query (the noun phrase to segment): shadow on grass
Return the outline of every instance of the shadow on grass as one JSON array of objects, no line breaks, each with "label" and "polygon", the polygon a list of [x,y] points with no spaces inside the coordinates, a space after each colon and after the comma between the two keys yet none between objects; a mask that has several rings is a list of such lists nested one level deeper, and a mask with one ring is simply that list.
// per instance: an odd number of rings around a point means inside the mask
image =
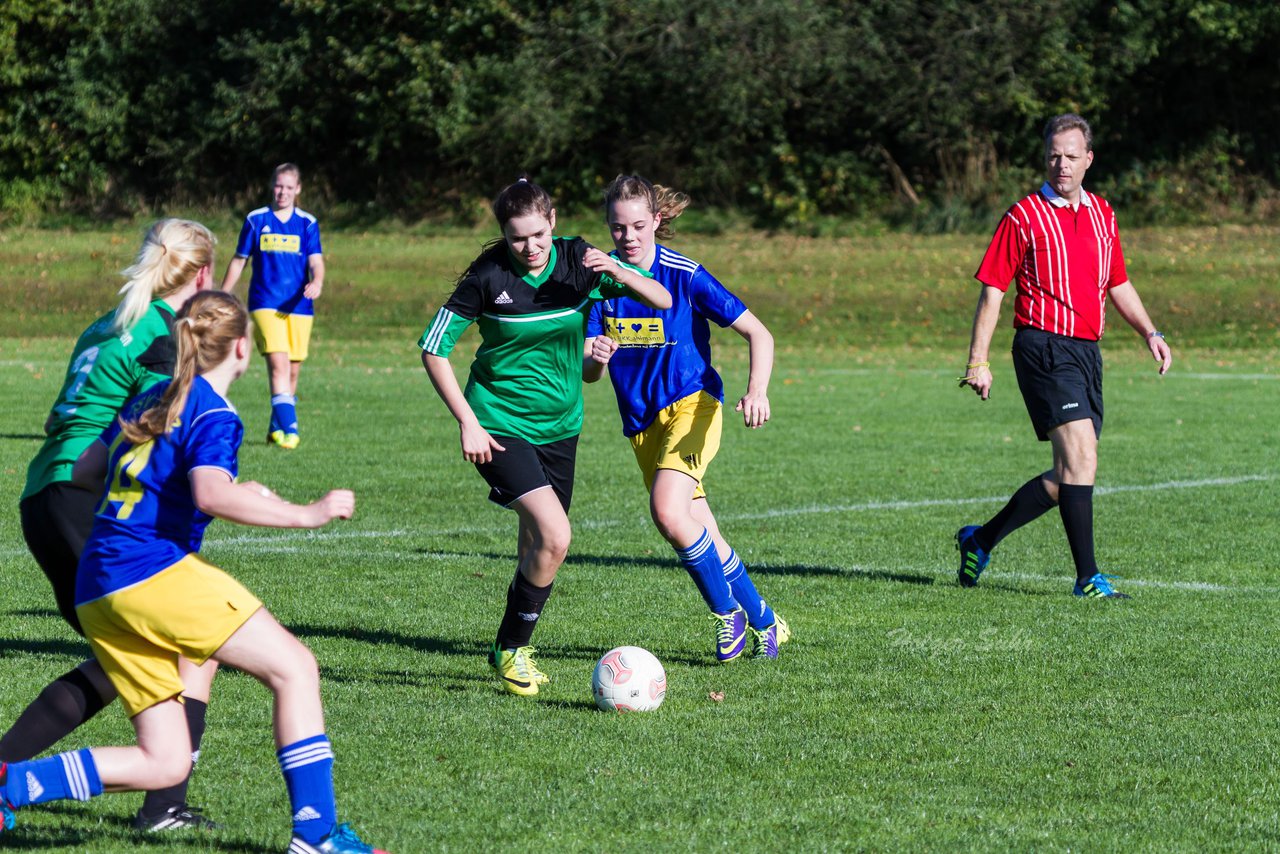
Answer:
[{"label": "shadow on grass", "polygon": [[[925,573],[895,572],[806,564],[752,564],[747,567],[752,577],[778,575],[845,577],[921,585],[933,585],[939,581],[936,577]],[[627,557],[584,554],[569,554],[563,566],[598,566],[625,569],[644,567],[684,572],[674,556],[659,556]],[[508,560],[512,555],[487,552],[466,552],[467,555],[490,560]],[[418,553],[427,554],[433,553],[432,549],[417,549]]]},{"label": "shadow on grass", "polygon": [[10,616],[27,617],[48,617],[61,618],[60,612],[52,608],[31,608],[27,609],[14,610],[7,612]]},{"label": "shadow on grass", "polygon": [[[190,831],[180,840],[169,834],[143,834],[133,829],[131,819],[117,815],[103,815],[91,805],[65,802],[54,802],[40,805],[20,812],[17,827],[5,832],[3,846],[4,850],[46,850],[52,848],[82,849],[89,846],[113,845],[119,850],[147,850],[186,851],[194,848],[204,851],[213,850],[243,854],[258,854],[263,850],[261,846],[244,839],[220,838],[221,834]],[[57,816],[59,821],[70,823],[84,822],[85,828],[70,826],[47,827],[24,824],[23,817],[37,812]]]},{"label": "shadow on grass", "polygon": [[[806,564],[750,564],[747,569],[753,577],[768,576],[810,576],[843,577],[919,585],[935,585],[939,580],[934,576],[926,573],[898,572]],[[577,554],[566,558],[566,565],[580,564],[585,565],[614,566],[622,568],[645,566],[677,570],[682,569],[674,557],[659,557],[623,558],[607,556]]]},{"label": "shadow on grass", "polygon": [[18,433],[4,433],[0,435],[0,440],[43,441],[46,437],[45,435],[32,433],[28,434]]},{"label": "shadow on grass", "polygon": [[6,656],[10,654],[27,653],[62,655],[84,658],[91,657],[91,650],[85,643],[68,640],[21,640],[0,638],[0,656]]},{"label": "shadow on grass", "polygon": [[[321,638],[358,641],[376,646],[394,645],[420,652],[470,658],[477,660],[476,676],[460,679],[456,675],[438,676],[433,680],[429,672],[417,671],[409,674],[404,671],[362,671],[357,675],[344,673],[345,667],[325,671],[325,678],[347,682],[373,681],[388,684],[419,686],[444,685],[453,682],[465,685],[471,681],[490,681],[487,666],[482,663],[488,651],[487,642],[463,641],[404,634],[388,630],[327,626],[304,623],[287,626],[300,638]],[[557,645],[545,648],[556,659],[563,661],[576,659],[592,664],[606,651],[606,647],[574,645]],[[706,665],[706,658],[687,654],[672,653],[664,655],[663,660],[695,666]]]}]

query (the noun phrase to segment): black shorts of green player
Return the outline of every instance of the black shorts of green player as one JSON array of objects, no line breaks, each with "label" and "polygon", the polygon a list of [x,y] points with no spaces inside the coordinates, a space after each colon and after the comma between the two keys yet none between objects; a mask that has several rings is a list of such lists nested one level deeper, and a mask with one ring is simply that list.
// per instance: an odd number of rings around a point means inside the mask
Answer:
[{"label": "black shorts of green player", "polygon": [[69,481],[50,484],[20,502],[21,527],[30,551],[52,586],[59,612],[68,625],[79,634],[84,634],[75,610],[76,567],[93,524],[94,512],[100,495]]},{"label": "black shorts of green player", "polygon": [[538,489],[551,488],[565,511],[569,510],[573,491],[578,435],[545,444],[534,444],[517,437],[495,435],[494,439],[507,450],[494,452],[490,462],[476,464],[476,468],[490,487],[489,499],[503,507],[509,507],[520,498]]}]

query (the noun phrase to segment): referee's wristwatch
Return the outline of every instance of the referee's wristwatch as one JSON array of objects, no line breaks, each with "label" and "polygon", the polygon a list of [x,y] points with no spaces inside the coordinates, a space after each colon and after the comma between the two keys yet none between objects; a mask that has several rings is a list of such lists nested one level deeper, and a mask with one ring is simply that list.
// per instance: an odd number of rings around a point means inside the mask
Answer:
[{"label": "referee's wristwatch", "polygon": [[1158,330],[1154,330],[1146,335],[1146,339],[1149,341],[1151,338],[1158,337],[1164,340],[1165,336],[1164,333]]}]

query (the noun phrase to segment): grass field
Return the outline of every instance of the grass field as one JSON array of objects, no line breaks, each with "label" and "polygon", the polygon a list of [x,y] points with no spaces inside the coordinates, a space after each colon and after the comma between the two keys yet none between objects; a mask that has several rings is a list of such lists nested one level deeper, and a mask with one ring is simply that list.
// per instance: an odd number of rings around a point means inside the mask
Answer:
[{"label": "grass field", "polygon": [[[992,401],[955,389],[974,299],[971,275],[982,237],[811,240],[753,235],[676,242],[746,296],[780,338],[769,427],[729,430],[708,482],[713,508],[765,594],[797,633],[775,665],[713,666],[709,631],[695,589],[653,529],[607,383],[589,388],[574,507],[575,541],[535,640],[552,681],[534,701],[502,696],[483,663],[513,566],[514,518],[486,502],[481,480],[459,456],[456,427],[431,392],[412,343],[484,234],[334,234],[327,243],[332,273],[299,403],[305,443],[291,455],[257,444],[267,418],[261,365],[232,390],[248,427],[241,472],[301,501],[335,485],[357,490],[357,518],[316,533],[278,532],[214,523],[204,553],[242,579],[320,658],[341,812],[370,841],[396,852],[646,850],[1006,850],[1145,851],[1264,850],[1280,848],[1280,742],[1276,727],[1280,585],[1280,381],[1275,230],[1135,232],[1128,246],[1134,278],[1176,351],[1173,372],[1160,379],[1134,337],[1118,326],[1105,343],[1108,413],[1096,505],[1099,559],[1131,602],[1084,602],[1070,597],[1071,561],[1055,514],[1006,540],[977,590],[958,589],[951,536],[960,525],[984,519],[1049,457],[1031,436],[999,333]],[[11,233],[0,242],[0,465],[3,469],[0,725],[87,651],[55,615],[47,586],[22,543],[15,502],[75,333],[111,302],[110,273],[126,264],[138,230]],[[219,675],[192,795],[225,829],[180,839],[137,839],[126,825],[141,796],[122,795],[23,811],[3,847],[39,851],[282,851],[288,842],[287,805],[270,738],[270,695],[242,674]],[[617,717],[594,710],[588,688],[598,655],[623,642],[648,647],[666,664],[670,691],[658,713]],[[127,741],[132,729],[113,708],[68,740],[70,747]],[[742,389],[746,365],[739,338],[721,333],[715,340],[730,391]]]}]

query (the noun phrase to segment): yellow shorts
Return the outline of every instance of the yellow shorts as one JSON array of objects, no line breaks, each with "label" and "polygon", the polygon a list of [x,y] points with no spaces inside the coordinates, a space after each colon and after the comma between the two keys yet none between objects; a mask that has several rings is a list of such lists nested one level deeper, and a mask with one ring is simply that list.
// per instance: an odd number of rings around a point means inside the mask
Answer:
[{"label": "yellow shorts", "polygon": [[656,473],[662,468],[683,472],[698,482],[693,497],[702,499],[706,495],[702,483],[707,467],[718,452],[722,430],[722,404],[703,390],[679,400],[660,411],[651,424],[645,430],[631,438],[632,449],[645,480],[646,489],[651,491]]},{"label": "yellow shorts", "polygon": [[182,694],[183,686],[178,674],[179,656],[201,664],[217,651],[263,604],[231,576],[192,553],[166,569],[140,583],[77,607],[77,614],[96,657],[117,690],[128,715],[133,716],[154,705]]},{"label": "yellow shorts", "polygon": [[252,312],[254,327],[254,339],[260,354],[283,352],[289,353],[290,361],[304,361],[307,357],[313,321],[313,315],[291,314],[271,309],[259,309]]}]

